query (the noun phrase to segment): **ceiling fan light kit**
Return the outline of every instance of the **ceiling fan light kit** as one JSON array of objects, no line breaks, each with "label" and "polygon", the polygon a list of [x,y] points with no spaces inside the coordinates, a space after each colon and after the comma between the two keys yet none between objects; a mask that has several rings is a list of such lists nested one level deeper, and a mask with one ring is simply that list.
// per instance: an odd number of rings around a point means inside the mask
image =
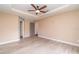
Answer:
[{"label": "ceiling fan light kit", "polygon": [[40,13],[40,11],[38,10],[36,10],[36,13]]}]

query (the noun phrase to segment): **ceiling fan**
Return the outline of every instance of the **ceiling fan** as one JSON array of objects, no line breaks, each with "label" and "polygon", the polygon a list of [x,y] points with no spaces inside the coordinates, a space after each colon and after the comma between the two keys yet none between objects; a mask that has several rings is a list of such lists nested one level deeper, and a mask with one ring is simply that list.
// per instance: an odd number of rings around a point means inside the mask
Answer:
[{"label": "ceiling fan", "polygon": [[30,11],[34,11],[36,14],[37,15],[40,13],[44,13],[48,12],[48,10],[46,11],[42,10],[48,6],[45,5],[41,7],[37,5],[36,7],[34,4],[31,4],[31,6],[35,9],[31,10],[27,10]]}]

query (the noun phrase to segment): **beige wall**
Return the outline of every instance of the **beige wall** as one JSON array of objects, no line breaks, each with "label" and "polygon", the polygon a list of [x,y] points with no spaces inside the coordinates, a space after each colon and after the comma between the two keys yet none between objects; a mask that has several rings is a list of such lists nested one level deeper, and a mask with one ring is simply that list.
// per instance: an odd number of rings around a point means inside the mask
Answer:
[{"label": "beige wall", "polygon": [[70,11],[72,12],[68,12],[61,14],[46,18],[47,19],[42,19],[38,21],[38,32],[40,36],[42,36],[54,39],[68,42],[75,43],[79,43],[79,11]]},{"label": "beige wall", "polygon": [[29,19],[25,19],[24,22],[24,37],[29,37],[30,33],[30,23]]},{"label": "beige wall", "polygon": [[0,44],[7,43],[8,42],[15,41],[19,40],[19,30],[18,27],[19,29],[18,24],[18,16],[13,15],[5,13],[0,12]]},{"label": "beige wall", "polygon": [[38,22],[35,22],[35,34],[38,34]]}]

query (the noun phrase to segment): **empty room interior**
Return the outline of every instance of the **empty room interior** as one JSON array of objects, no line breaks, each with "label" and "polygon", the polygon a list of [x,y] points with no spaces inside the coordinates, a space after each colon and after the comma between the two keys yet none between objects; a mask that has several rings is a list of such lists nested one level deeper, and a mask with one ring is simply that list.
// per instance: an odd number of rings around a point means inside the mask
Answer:
[{"label": "empty room interior", "polygon": [[0,4],[0,54],[78,54],[79,52],[79,4]]}]

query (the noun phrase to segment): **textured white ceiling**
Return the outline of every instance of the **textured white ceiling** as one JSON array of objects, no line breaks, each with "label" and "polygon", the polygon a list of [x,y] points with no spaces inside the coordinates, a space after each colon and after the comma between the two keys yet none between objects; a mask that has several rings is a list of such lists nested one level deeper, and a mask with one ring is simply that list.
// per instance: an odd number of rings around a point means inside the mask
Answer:
[{"label": "textured white ceiling", "polygon": [[[16,5],[12,5],[12,8],[18,9],[22,11],[30,13],[34,15],[35,15],[35,12],[30,12],[26,10],[34,10],[34,8],[29,4],[14,4]],[[42,10],[46,10],[50,11],[56,8],[63,6],[65,4],[47,4],[47,8],[46,8]],[[45,4],[35,4],[35,6],[39,5],[41,7]],[[43,12],[42,14],[44,14]],[[40,15],[41,15],[41,14],[40,13]],[[38,15],[37,14],[37,16],[38,16]]]}]

